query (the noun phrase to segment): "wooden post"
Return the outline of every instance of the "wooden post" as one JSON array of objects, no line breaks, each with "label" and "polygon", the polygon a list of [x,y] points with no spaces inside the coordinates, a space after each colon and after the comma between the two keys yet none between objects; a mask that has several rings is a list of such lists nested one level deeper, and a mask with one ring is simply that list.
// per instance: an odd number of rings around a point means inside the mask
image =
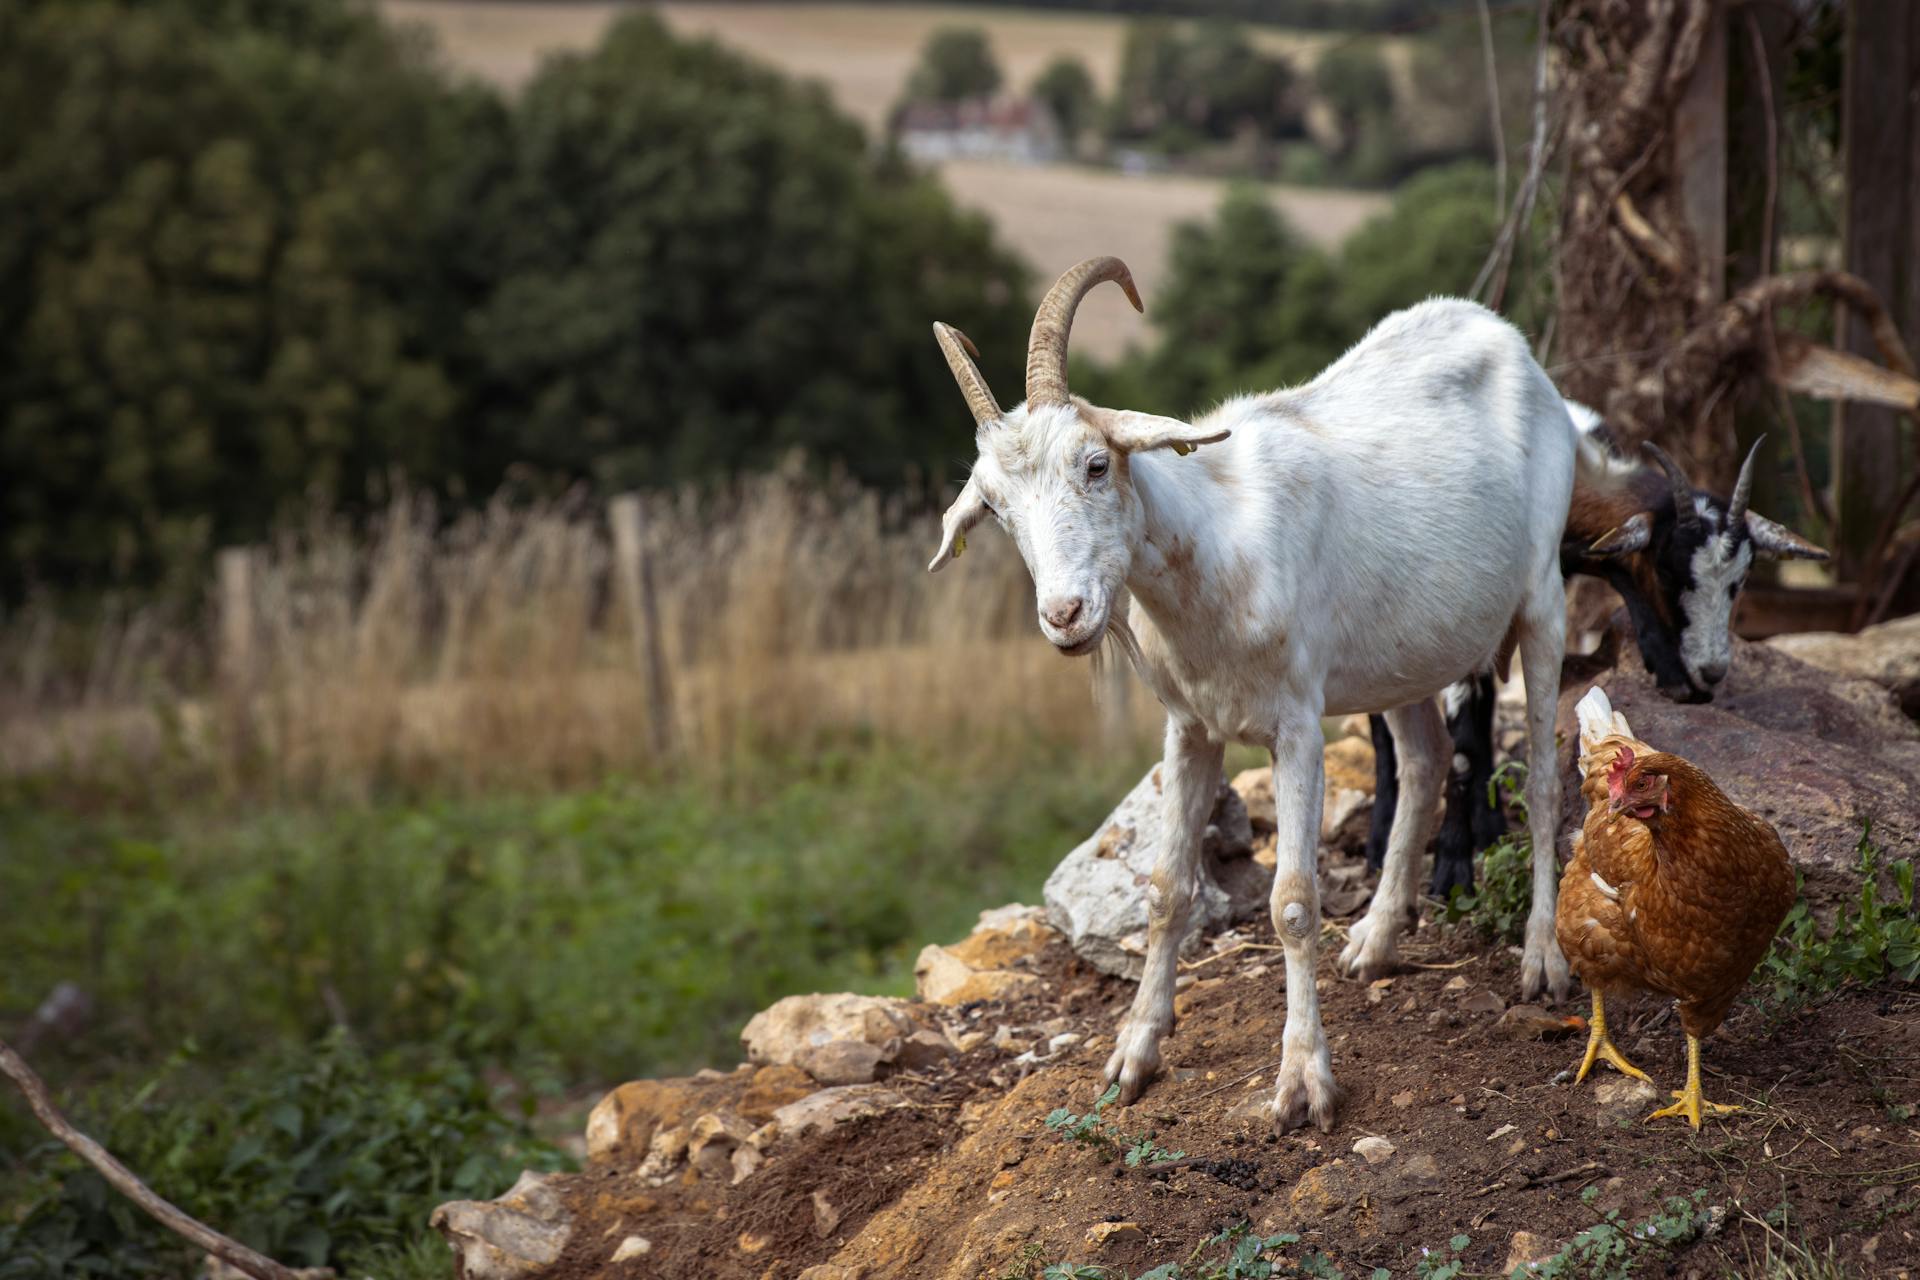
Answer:
[{"label": "wooden post", "polygon": [[[1728,48],[1727,257],[1727,292],[1734,293],[1781,268],[1778,255],[1782,176],[1779,157],[1786,138],[1783,107],[1788,70],[1787,41],[1796,19],[1785,7],[1746,4],[1729,12]],[[1736,453],[1740,459],[1764,436],[1755,467],[1751,508],[1783,521],[1800,505],[1794,485],[1782,483],[1783,461],[1791,456],[1790,442],[1778,420],[1781,395],[1768,381],[1744,381],[1734,398]],[[1799,519],[1790,521],[1797,531],[1818,541],[1824,533],[1815,511],[1799,511]],[[1778,561],[1756,560],[1748,581],[1757,584],[1777,579]]]},{"label": "wooden post", "polygon": [[[1886,301],[1895,324],[1910,341],[1920,330],[1920,121],[1920,7],[1911,0],[1850,0],[1847,9],[1843,90],[1843,141],[1846,194],[1844,242],[1846,268],[1870,284]],[[1875,538],[1914,463],[1903,456],[1900,416],[1890,408],[1843,402],[1836,411],[1833,446],[1833,473],[1838,569],[1843,580],[1860,581],[1872,575],[1868,560]],[[1877,351],[1865,326],[1841,310],[1839,346],[1877,360]]]},{"label": "wooden post", "polygon": [[219,677],[222,687],[230,697],[244,698],[251,693],[255,672],[255,636],[252,580],[253,552],[246,548],[225,548],[218,553],[217,562],[220,628]]},{"label": "wooden post", "polygon": [[672,708],[651,556],[645,544],[643,507],[640,495],[629,493],[615,496],[609,503],[609,517],[613,532],[616,566],[627,607],[636,663],[647,680],[650,742],[657,759],[666,761],[673,744]]}]

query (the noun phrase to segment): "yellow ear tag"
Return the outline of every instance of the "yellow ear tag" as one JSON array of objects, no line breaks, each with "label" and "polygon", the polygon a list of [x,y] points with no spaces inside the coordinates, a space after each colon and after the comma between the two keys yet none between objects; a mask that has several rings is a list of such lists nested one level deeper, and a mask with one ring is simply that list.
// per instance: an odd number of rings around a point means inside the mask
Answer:
[{"label": "yellow ear tag", "polygon": [[1193,452],[1195,447],[1191,444],[1180,441],[1174,441],[1171,446],[1175,453],[1180,456],[1185,456]]},{"label": "yellow ear tag", "polygon": [[964,534],[956,534],[954,540],[951,554],[951,558],[956,559],[960,557],[964,551],[966,546],[966,539]]}]

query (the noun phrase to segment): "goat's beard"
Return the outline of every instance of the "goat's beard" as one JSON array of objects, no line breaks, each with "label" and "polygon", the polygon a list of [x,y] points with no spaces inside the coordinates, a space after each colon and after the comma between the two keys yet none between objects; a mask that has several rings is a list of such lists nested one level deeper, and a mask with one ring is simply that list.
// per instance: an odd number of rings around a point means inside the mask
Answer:
[{"label": "goat's beard", "polygon": [[1110,664],[1120,663],[1122,672],[1130,665],[1137,671],[1142,659],[1141,652],[1128,620],[1129,595],[1123,591],[1116,596],[1110,612],[1102,644],[1091,654],[1093,689],[1096,700],[1106,697],[1113,687],[1107,677]]}]

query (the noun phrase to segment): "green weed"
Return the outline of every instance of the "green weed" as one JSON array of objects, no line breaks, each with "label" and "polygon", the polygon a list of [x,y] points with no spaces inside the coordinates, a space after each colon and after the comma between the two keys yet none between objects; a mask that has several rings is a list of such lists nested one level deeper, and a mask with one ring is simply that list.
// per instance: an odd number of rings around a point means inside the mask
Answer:
[{"label": "green weed", "polygon": [[1527,829],[1524,795],[1526,764],[1517,760],[1503,763],[1488,782],[1488,802],[1518,811],[1518,820],[1511,825],[1510,832],[1483,852],[1473,889],[1454,888],[1442,912],[1441,920],[1450,926],[1465,922],[1490,941],[1520,944],[1531,905],[1531,839]]},{"label": "green weed", "polygon": [[1078,1115],[1066,1108],[1058,1108],[1047,1116],[1045,1122],[1048,1128],[1059,1134],[1064,1141],[1089,1147],[1107,1159],[1122,1157],[1129,1168],[1145,1163],[1183,1158],[1185,1152],[1162,1149],[1150,1135],[1128,1135],[1103,1118],[1104,1109],[1118,1098],[1121,1086],[1116,1082],[1103,1093],[1088,1113]]},{"label": "green weed", "polygon": [[1873,844],[1868,823],[1856,847],[1862,884],[1856,905],[1841,905],[1829,930],[1823,932],[1803,898],[1797,898],[1776,936],[1774,947],[1762,961],[1756,978],[1764,990],[1759,1002],[1778,1017],[1792,1016],[1850,984],[1869,984],[1888,977],[1910,983],[1920,977],[1920,911],[1917,907],[1914,866],[1910,859],[1897,860],[1885,868],[1894,885],[1892,898],[1882,901],[1880,881],[1880,850]]}]

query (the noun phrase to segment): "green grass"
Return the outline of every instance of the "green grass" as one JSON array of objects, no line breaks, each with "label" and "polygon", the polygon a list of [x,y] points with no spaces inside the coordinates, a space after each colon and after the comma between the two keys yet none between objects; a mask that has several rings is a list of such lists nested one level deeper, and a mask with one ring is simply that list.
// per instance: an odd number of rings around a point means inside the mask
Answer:
[{"label": "green grass", "polygon": [[192,1035],[213,1058],[246,1057],[266,1041],[305,1041],[337,1020],[379,1045],[427,1041],[454,1030],[514,1061],[543,1060],[575,1080],[614,1080],[734,1061],[743,1020],[784,993],[838,988],[906,992],[920,945],[963,935],[978,910],[1015,898],[1034,900],[1047,870],[1103,816],[1145,763],[1042,750],[990,770],[878,751],[829,753],[761,765],[727,783],[612,784],[573,794],[247,814],[74,817],[15,801],[0,807],[0,930],[12,955],[0,972],[0,1026],[18,1021],[60,980],[77,981],[101,1007],[104,1024],[87,1048],[150,1063]]},{"label": "green grass", "polygon": [[[326,1261],[386,1276],[444,1273],[445,1253],[422,1235],[426,1212],[441,1199],[501,1192],[519,1166],[553,1157],[501,1103],[737,1061],[744,1020],[782,995],[823,989],[910,993],[912,962],[923,943],[962,937],[981,908],[1037,897],[1043,877],[1137,779],[1148,760],[1035,743],[1017,752],[949,759],[867,743],[750,764],[722,780],[616,781],[572,794],[421,799],[365,806],[72,813],[28,785],[0,792],[0,1028],[18,1027],[56,982],[75,981],[96,1003],[95,1024],[76,1041],[35,1057],[67,1107],[182,1207],[294,1261]],[[73,1274],[179,1273],[178,1249],[46,1142],[15,1097],[0,1092],[0,1253]]]}]

